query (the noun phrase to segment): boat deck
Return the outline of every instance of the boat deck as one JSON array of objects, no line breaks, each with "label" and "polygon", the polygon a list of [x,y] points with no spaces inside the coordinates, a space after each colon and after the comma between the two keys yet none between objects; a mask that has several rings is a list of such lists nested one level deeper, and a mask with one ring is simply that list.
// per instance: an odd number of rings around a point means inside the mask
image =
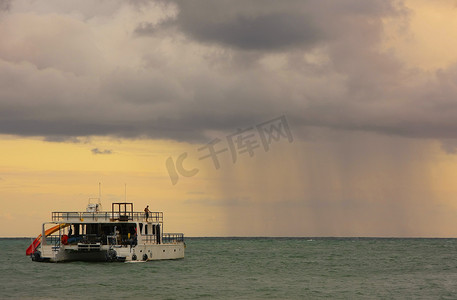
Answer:
[{"label": "boat deck", "polygon": [[[52,212],[52,221],[55,222],[115,222],[121,221],[124,222],[132,221],[133,222],[139,221],[144,222],[146,221],[146,217],[144,212],[81,212]],[[149,212],[148,222],[159,223],[163,223],[163,212]]]}]

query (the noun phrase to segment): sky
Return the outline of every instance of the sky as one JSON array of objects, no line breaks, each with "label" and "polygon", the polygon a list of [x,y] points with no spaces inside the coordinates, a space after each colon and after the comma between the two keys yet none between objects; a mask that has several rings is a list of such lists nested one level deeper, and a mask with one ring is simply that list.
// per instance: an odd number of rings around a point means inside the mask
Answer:
[{"label": "sky", "polygon": [[100,182],[104,209],[109,210],[112,202],[126,201],[135,203],[135,211],[142,211],[147,204],[152,211],[164,211],[166,232],[182,232],[187,236],[363,236],[386,237],[457,237],[457,227],[457,28],[457,0],[391,0],[296,1],[244,0],[69,1],[59,0],[0,0],[0,237],[26,237],[38,235],[42,222],[49,221],[52,211],[84,211],[90,198],[98,197]]}]

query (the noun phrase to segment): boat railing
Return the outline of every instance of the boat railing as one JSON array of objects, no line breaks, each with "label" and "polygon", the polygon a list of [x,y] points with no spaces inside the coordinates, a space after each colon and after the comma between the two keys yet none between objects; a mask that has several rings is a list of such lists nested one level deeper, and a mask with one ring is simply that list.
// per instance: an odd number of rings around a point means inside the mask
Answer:
[{"label": "boat railing", "polygon": [[[84,243],[92,243],[101,242],[103,239],[103,237],[96,234],[80,234],[78,235],[72,235],[70,236],[66,235],[67,237],[67,243],[69,244]],[[63,235],[57,233],[57,234],[48,235],[46,238],[46,243],[49,244],[57,245],[61,243]]]},{"label": "boat railing", "polygon": [[47,245],[51,245],[53,250],[60,248],[60,245],[61,239],[60,235],[50,235],[46,237],[46,243]]},{"label": "boat railing", "polygon": [[[146,221],[146,217],[144,212],[80,212],[52,212],[52,221],[58,222],[61,221],[71,221],[76,222],[93,221],[97,222],[104,221],[110,222],[115,221]],[[152,222],[163,223],[163,212],[149,212],[148,222]]]},{"label": "boat railing", "polygon": [[[94,244],[98,243],[102,245],[129,245],[136,244],[136,238],[127,238],[127,236],[115,235],[109,235],[87,234],[80,234],[78,235],[73,235],[67,236],[66,240],[65,245],[90,244]],[[60,244],[64,242],[62,239],[63,235],[58,234],[54,234],[46,237],[46,244],[51,245],[55,247],[60,247]]]},{"label": "boat railing", "polygon": [[[119,245],[136,244],[135,238],[128,239],[117,235],[108,235],[86,234],[81,234],[79,235],[74,235],[68,236],[67,241],[68,244],[78,244],[76,243],[89,244],[98,243],[110,245],[114,245],[119,244]],[[179,243],[184,241],[184,234],[180,233],[164,233],[162,237],[162,243],[167,244]],[[61,245],[60,244],[62,236],[58,234],[50,235],[46,237],[47,244],[51,244],[55,246]],[[160,243],[156,234],[149,234],[147,235],[143,235],[143,241],[148,244],[156,244]]]},{"label": "boat railing", "polygon": [[147,244],[158,244],[158,239],[156,234],[146,234],[148,235],[143,235],[142,237],[143,241]]},{"label": "boat railing", "polygon": [[177,243],[184,242],[184,234],[180,233],[164,233],[162,237],[162,241],[164,244],[169,243]]}]

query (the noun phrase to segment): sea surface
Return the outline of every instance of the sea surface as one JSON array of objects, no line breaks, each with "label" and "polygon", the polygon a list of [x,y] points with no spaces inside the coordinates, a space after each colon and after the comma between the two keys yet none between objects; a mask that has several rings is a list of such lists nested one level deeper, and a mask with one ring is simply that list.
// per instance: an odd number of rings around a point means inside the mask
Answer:
[{"label": "sea surface", "polygon": [[395,239],[373,238],[186,238],[186,257],[180,260],[156,261],[133,263],[88,263],[82,262],[60,263],[36,263],[25,255],[25,250],[30,243],[31,239],[0,239],[0,298],[29,299],[221,299],[317,299],[321,298],[344,299],[457,299],[457,239]]}]

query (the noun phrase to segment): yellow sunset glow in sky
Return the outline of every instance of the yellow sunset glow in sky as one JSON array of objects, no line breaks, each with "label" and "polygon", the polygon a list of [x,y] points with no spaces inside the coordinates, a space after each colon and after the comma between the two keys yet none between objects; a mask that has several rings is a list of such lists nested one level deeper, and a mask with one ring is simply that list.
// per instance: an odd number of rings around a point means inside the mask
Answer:
[{"label": "yellow sunset glow in sky", "polygon": [[[182,180],[176,188],[172,186],[165,164],[166,158],[175,153],[179,154],[191,146],[174,142],[139,140],[122,140],[94,137],[87,143],[59,143],[45,142],[38,139],[20,138],[9,136],[2,136],[2,141],[0,165],[2,169],[1,190],[3,207],[0,236],[29,236],[34,234],[41,223],[50,219],[50,211],[84,211],[90,197],[98,197],[98,182],[102,184],[102,202],[105,210],[111,210],[111,202],[123,202],[125,198],[125,184],[127,184],[127,201],[134,202],[135,211],[141,211],[148,204],[153,210],[165,212],[167,230],[172,232],[185,230],[197,234],[210,235],[224,230],[224,222],[220,223],[220,213],[216,207],[185,204],[200,192],[206,184],[200,180],[193,180],[191,185]],[[117,149],[111,154],[94,154],[90,151],[95,143],[101,149]],[[200,222],[213,224],[210,230],[199,226]],[[14,228],[10,226],[11,222],[19,223]]]},{"label": "yellow sunset glow in sky", "polygon": [[403,3],[407,9],[408,16],[406,25],[404,20],[399,21],[390,19],[385,20],[385,47],[393,49],[395,53],[402,61],[407,63],[412,67],[423,68],[430,71],[441,68],[445,68],[450,64],[454,64],[457,60],[457,54],[455,50],[457,41],[457,31],[453,29],[457,28],[457,7],[455,1],[449,0],[438,1],[414,0],[408,0]]}]

